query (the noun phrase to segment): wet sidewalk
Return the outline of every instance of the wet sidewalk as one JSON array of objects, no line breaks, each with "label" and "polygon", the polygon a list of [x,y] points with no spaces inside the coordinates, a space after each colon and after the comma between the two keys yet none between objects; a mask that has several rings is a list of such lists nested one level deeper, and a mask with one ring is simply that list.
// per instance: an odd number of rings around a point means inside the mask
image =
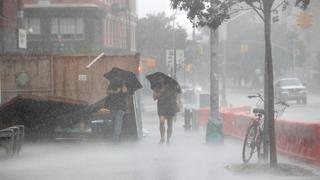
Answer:
[{"label": "wet sidewalk", "polygon": [[[209,146],[205,144],[205,132],[203,128],[198,131],[185,131],[183,128],[183,122],[179,115],[174,125],[174,131],[171,143],[170,145],[162,144],[158,144],[159,139],[158,120],[154,111],[143,113],[143,119],[144,127],[150,132],[149,136],[144,138],[137,142],[124,142],[118,145],[113,145],[109,143],[101,142],[56,143],[44,144],[27,144],[23,149],[19,157],[1,162],[0,175],[0,180],[67,180],[71,179],[80,180],[110,180],[180,180],[239,179],[249,179],[245,176],[238,176],[234,175],[227,170],[228,165],[241,163],[241,141],[226,138],[223,146]],[[271,177],[259,177],[259,179],[268,179]]]}]

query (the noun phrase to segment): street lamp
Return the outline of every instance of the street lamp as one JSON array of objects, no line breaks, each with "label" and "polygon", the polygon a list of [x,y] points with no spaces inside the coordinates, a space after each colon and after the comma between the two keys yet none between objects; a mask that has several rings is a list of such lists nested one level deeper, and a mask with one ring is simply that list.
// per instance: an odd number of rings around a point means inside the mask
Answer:
[{"label": "street lamp", "polygon": [[177,13],[177,11],[174,11],[172,18],[173,16],[173,25],[172,40],[173,56],[173,70],[172,74],[174,79],[177,80],[176,71],[177,71],[176,68],[177,64],[176,59],[176,54],[175,39],[175,21]]},{"label": "street lamp", "polygon": [[173,57],[173,70],[171,70],[172,76],[176,81],[177,79],[177,55],[176,44],[175,40],[176,42],[176,37],[175,33],[176,27],[175,29],[176,23],[175,24],[176,18],[176,16],[179,15],[185,15],[185,13],[181,12],[178,13],[176,9],[173,13],[172,18],[173,23],[172,30],[172,41]]}]

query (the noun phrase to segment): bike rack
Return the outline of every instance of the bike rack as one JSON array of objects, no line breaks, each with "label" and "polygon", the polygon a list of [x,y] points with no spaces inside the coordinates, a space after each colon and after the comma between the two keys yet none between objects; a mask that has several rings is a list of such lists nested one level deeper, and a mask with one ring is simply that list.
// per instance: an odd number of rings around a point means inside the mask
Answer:
[{"label": "bike rack", "polygon": [[12,157],[19,154],[20,151],[24,142],[24,135],[25,137],[24,126],[22,125],[16,125],[18,126],[14,126],[4,129],[0,130],[0,147],[3,147],[6,151],[6,153],[8,157]]}]

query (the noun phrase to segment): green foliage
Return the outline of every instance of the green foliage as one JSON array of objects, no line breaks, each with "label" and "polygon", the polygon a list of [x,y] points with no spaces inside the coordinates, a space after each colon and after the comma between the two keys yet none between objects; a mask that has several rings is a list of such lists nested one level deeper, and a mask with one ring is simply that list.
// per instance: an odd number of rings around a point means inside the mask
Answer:
[{"label": "green foliage", "polygon": [[231,14],[238,10],[235,6],[237,7],[243,3],[247,3],[249,6],[255,3],[261,3],[261,0],[171,0],[171,4],[174,9],[177,9],[187,11],[188,19],[192,22],[197,26],[207,26],[210,28],[216,29],[220,26],[222,22],[230,18],[230,14]]},{"label": "green foliage", "polygon": [[[171,6],[176,9],[187,11],[187,16],[189,20],[197,26],[207,26],[210,28],[216,29],[220,26],[222,22],[230,18],[230,14],[236,13],[242,9],[241,5],[244,5],[244,7],[251,7],[259,14],[262,19],[263,17],[263,11],[266,10],[263,6],[265,3],[265,1],[272,1],[270,5],[274,4],[275,0],[171,0]],[[311,1],[309,0],[296,0],[295,5],[302,9],[306,9]],[[286,0],[283,0],[282,4],[286,2]]]},{"label": "green foliage", "polygon": [[223,21],[231,17],[229,15],[230,8],[234,3],[238,1],[234,0],[225,0],[227,1],[221,0],[171,0],[171,4],[174,9],[178,9],[187,11],[187,15],[188,19],[197,26],[202,26],[200,27],[207,26],[216,29],[220,26]]}]

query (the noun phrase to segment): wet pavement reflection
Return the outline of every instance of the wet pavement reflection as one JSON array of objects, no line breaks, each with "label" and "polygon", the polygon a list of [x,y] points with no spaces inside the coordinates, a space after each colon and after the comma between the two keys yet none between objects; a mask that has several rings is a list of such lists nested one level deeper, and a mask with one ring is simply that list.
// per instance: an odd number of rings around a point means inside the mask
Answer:
[{"label": "wet pavement reflection", "polygon": [[159,180],[228,179],[244,179],[247,177],[236,176],[229,172],[225,167],[231,164],[241,163],[241,141],[226,138],[223,146],[209,146],[204,143],[204,139],[205,132],[203,128],[196,132],[183,130],[183,120],[178,118],[174,125],[174,134],[170,145],[162,144],[158,144],[159,138],[158,121],[154,113],[144,116],[144,126],[150,132],[150,136],[144,138],[137,142],[126,142],[118,145],[102,142],[53,143],[41,144],[28,144],[24,146],[20,156],[10,160],[5,160],[1,162],[0,174],[1,180],[62,180],[72,179],[83,180],[93,179],[96,180],[104,179],[121,180]]}]

